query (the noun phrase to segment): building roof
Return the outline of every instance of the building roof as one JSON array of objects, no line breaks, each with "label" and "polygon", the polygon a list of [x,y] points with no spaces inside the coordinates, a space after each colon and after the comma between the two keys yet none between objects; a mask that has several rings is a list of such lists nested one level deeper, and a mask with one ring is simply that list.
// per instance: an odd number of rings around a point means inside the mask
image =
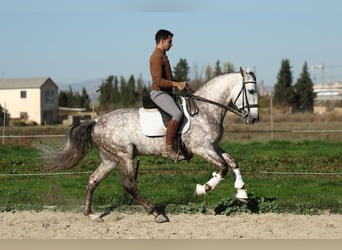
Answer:
[{"label": "building roof", "polygon": [[0,89],[21,89],[36,88],[40,88],[44,83],[50,79],[53,82],[49,77],[39,77],[35,78],[19,78],[1,79],[0,77]]}]

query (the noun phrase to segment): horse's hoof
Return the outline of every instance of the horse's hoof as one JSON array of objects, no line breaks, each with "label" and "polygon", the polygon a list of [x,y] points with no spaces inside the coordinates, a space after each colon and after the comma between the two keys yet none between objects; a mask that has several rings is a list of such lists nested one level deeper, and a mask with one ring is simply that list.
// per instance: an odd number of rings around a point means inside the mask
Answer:
[{"label": "horse's hoof", "polygon": [[89,216],[92,221],[97,222],[104,222],[104,221],[99,215],[91,214]]},{"label": "horse's hoof", "polygon": [[248,198],[248,197],[247,193],[245,189],[238,189],[237,191],[236,198],[238,199],[242,199],[247,200]]},{"label": "horse's hoof", "polygon": [[238,199],[239,201],[245,204],[248,204],[248,199]]},{"label": "horse's hoof", "polygon": [[169,221],[169,219],[166,215],[160,214],[158,215],[154,218],[155,222],[160,223],[170,222]]}]

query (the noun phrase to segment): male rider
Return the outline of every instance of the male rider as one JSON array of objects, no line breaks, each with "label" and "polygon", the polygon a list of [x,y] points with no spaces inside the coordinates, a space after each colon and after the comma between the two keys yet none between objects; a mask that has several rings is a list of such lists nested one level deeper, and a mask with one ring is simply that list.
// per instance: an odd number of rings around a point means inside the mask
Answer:
[{"label": "male rider", "polygon": [[152,78],[152,84],[150,94],[151,98],[158,106],[172,117],[167,126],[166,135],[166,141],[161,156],[169,158],[175,161],[186,159],[183,155],[177,153],[173,146],[173,141],[177,133],[179,125],[183,117],[181,110],[179,109],[171,95],[173,87],[177,87],[180,91],[187,87],[187,82],[179,82],[173,81],[171,67],[166,53],[172,46],[172,41],[173,35],[169,30],[160,29],[155,35],[156,46],[150,58],[150,71]]}]

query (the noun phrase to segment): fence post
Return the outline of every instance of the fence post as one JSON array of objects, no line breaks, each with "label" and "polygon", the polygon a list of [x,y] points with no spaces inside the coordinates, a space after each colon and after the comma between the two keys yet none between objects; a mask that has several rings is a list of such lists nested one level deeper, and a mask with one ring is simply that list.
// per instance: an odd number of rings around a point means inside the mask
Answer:
[{"label": "fence post", "polygon": [[273,96],[271,93],[270,102],[270,115],[271,131],[271,141],[273,141],[274,137],[273,131],[274,132],[273,116]]},{"label": "fence post", "polygon": [[5,134],[6,120],[6,101],[4,104],[3,120],[3,132],[2,143],[4,146],[5,142]]}]

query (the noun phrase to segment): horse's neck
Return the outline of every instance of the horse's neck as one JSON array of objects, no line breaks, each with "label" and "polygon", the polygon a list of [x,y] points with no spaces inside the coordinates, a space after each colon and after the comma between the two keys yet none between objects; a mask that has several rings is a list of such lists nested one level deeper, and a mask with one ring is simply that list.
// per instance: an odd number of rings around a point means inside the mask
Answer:
[{"label": "horse's neck", "polygon": [[210,80],[206,83],[199,89],[195,92],[196,95],[214,101],[219,102],[223,104],[228,104],[225,102],[227,102],[231,92],[234,87],[237,82],[238,84],[239,75],[236,73],[229,73],[231,74],[226,74],[218,76]]},{"label": "horse's neck", "polygon": [[[195,95],[202,97],[209,100],[217,102],[221,104],[228,105],[230,95],[235,86],[240,82],[241,75],[233,73],[229,74],[225,74],[212,79],[206,83],[199,89],[195,93]],[[216,120],[216,122],[222,122],[226,114],[227,110],[223,109],[223,108],[216,105],[205,102],[200,102],[198,107],[209,111],[205,112],[206,116],[210,116],[214,119],[209,120]]]}]

